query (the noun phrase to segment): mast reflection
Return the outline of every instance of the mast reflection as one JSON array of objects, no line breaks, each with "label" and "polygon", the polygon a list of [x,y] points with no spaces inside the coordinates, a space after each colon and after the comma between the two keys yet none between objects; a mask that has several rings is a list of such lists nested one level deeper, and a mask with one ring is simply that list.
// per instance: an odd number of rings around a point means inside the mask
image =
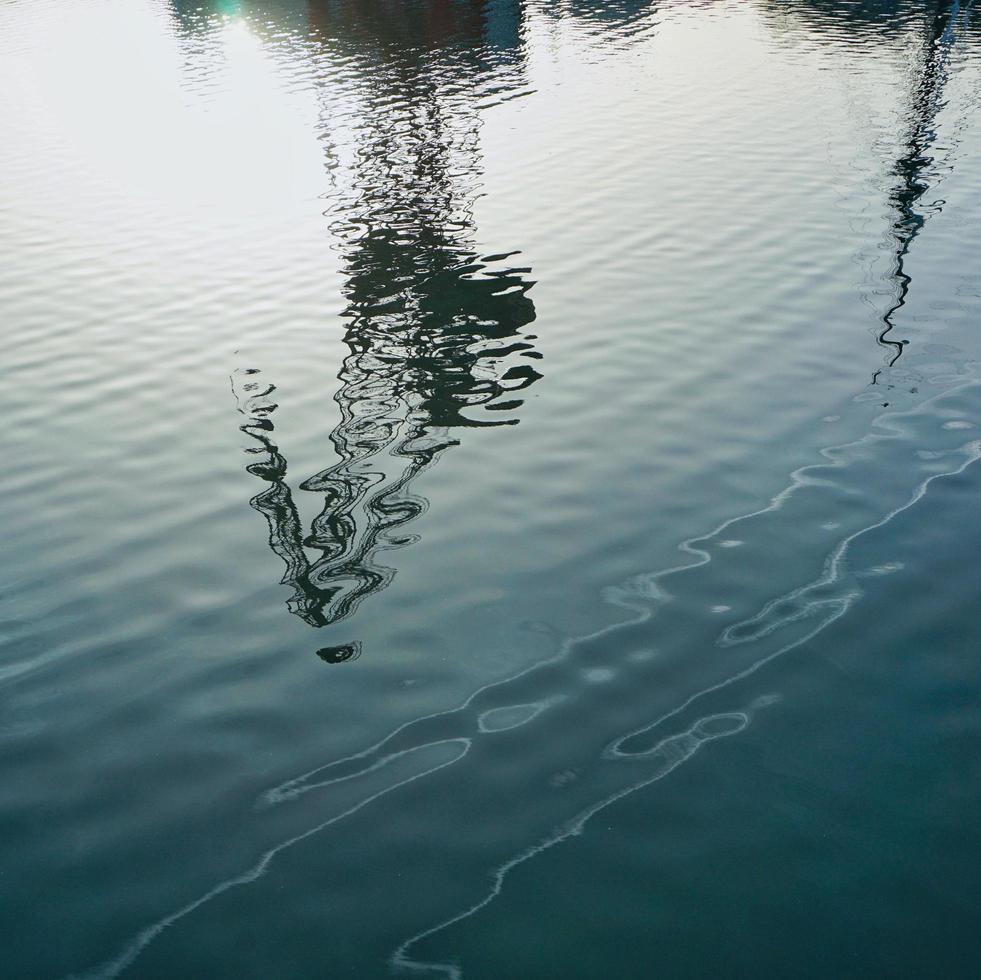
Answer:
[{"label": "mast reflection", "polygon": [[907,342],[893,337],[897,315],[907,303],[913,279],[905,268],[910,250],[929,218],[941,211],[944,201],[929,201],[925,198],[940,176],[932,150],[937,138],[937,117],[946,104],[944,93],[950,74],[950,61],[956,37],[973,29],[969,18],[970,4],[952,0],[859,0],[853,4],[837,0],[766,0],[764,9],[790,23],[804,35],[819,38],[825,43],[852,46],[857,56],[888,39],[906,35],[912,39],[908,105],[904,105],[905,127],[901,137],[898,157],[887,173],[892,182],[887,198],[891,219],[887,232],[888,251],[892,254],[888,277],[893,295],[876,328],[876,343],[886,350],[885,363],[872,374],[871,385],[877,385],[903,354]]},{"label": "mast reflection", "polygon": [[924,12],[926,31],[921,43],[920,57],[908,110],[909,123],[903,143],[903,151],[892,172],[896,181],[889,195],[889,204],[895,215],[890,231],[894,249],[891,278],[895,286],[895,297],[881,318],[882,328],[877,335],[878,343],[889,351],[885,366],[873,373],[872,384],[877,384],[883,371],[894,366],[902,354],[906,341],[892,339],[896,315],[906,304],[912,281],[904,266],[912,245],[930,216],[940,212],[943,201],[925,203],[924,198],[931,185],[929,178],[934,159],[931,148],[936,138],[936,119],[945,104],[943,95],[949,72],[949,62],[958,18],[961,12],[960,4],[956,2],[931,5]]},{"label": "mast reflection", "polygon": [[[516,424],[522,391],[542,376],[534,365],[540,357],[524,328],[535,319],[528,268],[515,264],[514,253],[482,257],[475,247],[472,206],[478,192],[478,93],[512,85],[521,63],[521,8],[517,2],[323,3],[310,7],[310,25],[322,45],[361,62],[349,179],[335,173],[337,202],[330,213],[343,264],[347,352],[339,372],[335,398],[341,418],[330,436],[337,459],[299,484],[299,489],[323,496],[323,506],[306,535],[287,478],[287,463],[275,435],[276,389],[251,368],[232,378],[254,458],[245,468],[267,484],[250,502],[268,521],[270,547],[286,565],[282,582],[292,589],[287,608],[314,628],[323,628],[351,616],[363,600],[387,587],[396,572],[378,561],[379,553],[412,542],[406,527],[429,507],[426,498],[412,492],[413,480],[453,444],[463,428]],[[357,643],[323,648],[317,654],[330,663],[353,659],[361,652]]]}]

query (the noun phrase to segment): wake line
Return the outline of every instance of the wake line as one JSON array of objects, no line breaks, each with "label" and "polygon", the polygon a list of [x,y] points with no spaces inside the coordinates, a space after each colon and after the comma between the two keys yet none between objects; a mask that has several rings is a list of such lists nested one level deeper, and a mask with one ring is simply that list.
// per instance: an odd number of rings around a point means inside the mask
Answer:
[{"label": "wake line", "polygon": [[[862,593],[853,590],[837,598],[813,601],[792,619],[801,619],[816,608],[827,606],[831,611],[813,630],[723,680],[692,695],[681,704],[649,724],[617,739],[604,750],[603,758],[609,760],[634,760],[661,754],[664,758],[663,770],[612,794],[583,811],[566,826],[502,864],[491,873],[491,889],[481,900],[466,909],[407,939],[393,953],[389,962],[394,969],[443,974],[450,980],[462,980],[463,971],[457,964],[413,959],[409,951],[419,943],[477,914],[501,894],[505,878],[515,868],[565,840],[581,834],[591,818],[614,803],[660,780],[695,754],[704,742],[739,733],[748,726],[751,716],[749,711],[710,715],[700,719],[685,732],[661,740],[651,749],[639,752],[625,752],[622,747],[630,740],[649,733],[686,710],[698,700],[747,678],[775,659],[803,645],[843,616]],[[981,457],[981,439],[965,445],[966,457],[954,470],[930,475],[918,485],[909,500],[878,521],[853,533],[841,541],[828,560],[824,574],[818,580],[787,595],[795,598],[838,581],[842,577],[844,560],[850,545],[860,537],[885,525],[921,500],[934,480],[960,474]],[[707,723],[720,720],[734,720],[733,728],[716,733],[706,732]],[[779,698],[771,694],[754,701],[752,708],[763,708]],[[778,600],[772,600],[751,622],[761,621]],[[728,645],[748,641],[727,639],[734,627],[730,627],[722,634]],[[767,627],[762,635],[771,632],[789,620],[783,619]]]},{"label": "wake line", "polygon": [[[830,482],[810,480],[808,475],[816,471],[847,468],[848,464],[839,457],[848,450],[902,437],[903,431],[898,420],[925,415],[929,406],[980,385],[976,379],[934,395],[906,413],[883,413],[871,425],[888,431],[868,433],[853,441],[819,450],[824,462],[807,464],[791,472],[789,485],[774,495],[764,507],[725,520],[709,532],[684,540],[677,548],[693,560],[634,578],[626,584],[604,590],[606,601],[639,614],[635,618],[615,623],[584,636],[565,639],[553,656],[540,660],[510,676],[481,686],[456,708],[425,715],[406,722],[369,747],[316,768],[265,791],[257,803],[261,806],[281,804],[312,790],[334,785],[361,773],[374,770],[399,753],[383,755],[364,769],[350,766],[375,757],[411,730],[461,718],[466,722],[466,711],[481,699],[500,690],[506,691],[517,681],[564,662],[577,647],[600,640],[652,619],[660,607],[670,602],[673,596],[659,585],[665,579],[710,564],[713,554],[699,544],[708,544],[742,522],[780,511],[800,489]],[[971,454],[955,471],[934,474],[919,485],[908,500],[871,525],[865,526],[843,539],[833,551],[819,579],[767,603],[755,617],[727,627],[717,642],[724,647],[765,637],[783,625],[806,616],[806,610],[791,618],[782,618],[744,639],[736,638],[736,631],[761,620],[780,603],[794,600],[810,591],[835,582],[841,577],[843,560],[850,544],[865,533],[881,527],[920,500],[935,477],[961,473],[978,456]],[[312,781],[318,775],[345,768],[350,770],[330,778]],[[691,704],[691,700],[662,718],[666,720]],[[479,721],[467,729],[480,731]],[[507,707],[509,702],[489,708]],[[742,542],[722,542],[724,546]],[[429,744],[424,740],[413,745]]]},{"label": "wake line", "polygon": [[[685,701],[650,724],[619,739],[608,747],[604,756],[612,758],[634,755],[622,751],[620,746],[632,738],[647,733],[686,710],[699,699],[747,678],[778,657],[804,644],[845,614],[862,593],[858,590],[852,590],[837,598],[816,600],[795,615],[775,622],[756,636],[766,635],[786,623],[805,618],[809,612],[822,606],[831,606],[832,614],[810,633],[789,645],[781,648],[725,679],[692,695]],[[981,457],[981,439],[968,444],[968,457],[955,469],[930,476],[917,487],[909,501],[893,510],[883,519],[845,538],[834,551],[825,574],[815,582],[789,593],[787,597],[797,597],[838,581],[842,574],[843,562],[849,546],[860,537],[883,526],[921,500],[934,480],[959,475]],[[735,627],[729,627],[721,634],[725,646],[748,641],[728,639],[728,636]],[[747,623],[761,619],[765,611],[786,597],[782,597],[768,604],[766,609]]]},{"label": "wake line", "polygon": [[[501,893],[506,876],[515,868],[565,840],[581,834],[588,821],[599,812],[621,799],[662,779],[695,755],[704,743],[742,732],[750,722],[752,709],[764,707],[776,699],[771,697],[758,700],[746,711],[715,714],[701,718],[685,731],[664,739],[645,755],[660,758],[661,765],[656,773],[621,790],[582,811],[553,835],[526,849],[497,868],[491,875],[491,889],[485,897],[470,907],[434,926],[409,938],[396,949],[388,962],[395,969],[444,973],[450,980],[462,980],[462,969],[455,964],[417,961],[408,955],[410,949],[419,942],[471,917],[486,907]],[[732,723],[730,727],[714,733],[706,728],[709,723],[719,721]]]},{"label": "wake line", "polygon": [[[851,442],[819,451],[824,461],[793,470],[788,486],[775,495],[765,507],[724,521],[707,534],[687,539],[678,548],[693,560],[636,579],[604,595],[617,605],[638,611],[636,618],[617,623],[585,636],[565,640],[554,655],[502,680],[482,686],[455,709],[423,716],[403,724],[372,746],[277,785],[260,796],[260,806],[279,805],[314,789],[333,785],[379,770],[396,761],[438,746],[453,746],[454,756],[366,796],[349,808],[267,849],[250,869],[223,881],[193,901],[141,931],[119,955],[87,974],[73,975],[73,980],[107,980],[121,975],[164,930],[228,890],[261,879],[279,853],[359,811],[386,794],[457,763],[468,754],[475,738],[528,724],[567,697],[560,691],[535,700],[490,700],[494,694],[505,693],[518,681],[569,661],[577,648],[645,622],[673,597],[660,585],[665,578],[709,564],[713,557],[706,545],[717,540],[723,548],[741,543],[721,540],[722,535],[741,522],[781,510],[802,487],[839,487],[830,479],[811,479],[818,470],[846,470],[858,464],[843,457],[847,451],[887,441],[910,439],[901,424],[904,419],[932,418],[926,409],[980,385],[975,379],[938,394],[906,413],[886,413],[873,421],[873,427],[887,431],[869,433]],[[628,740],[647,734],[683,712],[698,700],[748,677],[776,658],[804,644],[844,615],[862,592],[855,587],[830,597],[821,592],[844,580],[848,548],[859,537],[885,525],[921,500],[934,480],[959,474],[981,457],[981,439],[939,452],[932,456],[961,455],[959,466],[928,474],[904,501],[874,522],[848,534],[832,549],[819,578],[765,604],[760,612],[724,629],[716,642],[722,648],[758,642],[782,627],[819,615],[819,621],[812,629],[719,681],[705,686],[656,720],[610,742],[599,758],[619,763],[654,760],[657,772],[603,797],[539,842],[506,862],[494,872],[491,892],[474,906],[408,939],[392,954],[391,965],[412,970],[439,970],[453,979],[461,976],[456,966],[415,962],[408,954],[413,945],[484,908],[498,894],[509,871],[557,843],[581,832],[591,817],[623,797],[665,777],[708,741],[742,731],[754,710],[768,702],[758,700],[748,711],[706,716],[681,733],[662,739],[650,751],[625,751]],[[718,733],[705,726],[711,721],[731,721],[740,713],[747,721]],[[646,651],[631,651],[625,659],[639,663],[647,657]],[[944,428],[953,432],[969,423],[948,422]],[[463,721],[465,731],[451,731],[454,721]]]},{"label": "wake line", "polygon": [[141,931],[124,949],[118,956],[89,972],[82,974],[72,974],[65,980],[106,980],[117,977],[130,966],[152,941],[158,937],[164,930],[214,898],[235,887],[248,884],[257,880],[266,873],[274,858],[281,852],[355,813],[381,797],[424,776],[429,775],[458,761],[469,750],[470,741],[465,739],[447,740],[461,744],[463,749],[458,756],[393,784],[371,795],[344,811],[270,848],[264,852],[253,866],[241,874],[223,881],[196,899]]}]

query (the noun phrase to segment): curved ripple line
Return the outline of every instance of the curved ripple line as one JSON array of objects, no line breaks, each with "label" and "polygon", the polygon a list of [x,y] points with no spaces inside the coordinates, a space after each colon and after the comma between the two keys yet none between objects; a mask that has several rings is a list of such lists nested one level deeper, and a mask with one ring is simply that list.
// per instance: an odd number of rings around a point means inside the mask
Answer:
[{"label": "curved ripple line", "polygon": [[830,600],[823,604],[831,607],[831,611],[812,631],[784,646],[715,684],[708,686],[693,694],[675,708],[664,714],[651,723],[616,739],[604,750],[603,757],[609,759],[636,758],[643,753],[624,751],[621,747],[630,740],[650,733],[671,719],[683,713],[697,701],[713,693],[720,691],[749,677],[771,662],[806,643],[845,614],[859,594],[853,593],[839,600]]},{"label": "curved ripple line", "polygon": [[[900,419],[923,415],[932,404],[978,386],[980,382],[974,379],[927,399],[909,411],[882,413],[871,425],[888,431],[868,433],[850,442],[819,450],[824,461],[804,465],[790,473],[790,482],[763,507],[725,520],[707,533],[684,540],[677,549],[693,559],[653,573],[642,575],[621,586],[608,588],[603,594],[609,602],[638,613],[635,618],[606,626],[590,634],[564,639],[552,656],[536,662],[508,677],[479,687],[456,708],[436,712],[407,721],[374,744],[358,752],[317,767],[263,792],[258,805],[275,805],[345,780],[352,774],[344,770],[370,759],[368,767],[351,771],[364,772],[379,768],[406,748],[427,743],[435,738],[466,737],[480,731],[479,721],[470,720],[468,712],[476,706],[482,715],[490,708],[508,707],[510,701],[481,707],[481,699],[509,689],[517,681],[568,660],[575,647],[607,637],[653,618],[658,607],[673,598],[660,584],[669,577],[710,564],[713,554],[703,545],[720,538],[727,530],[744,521],[779,511],[802,486],[831,485],[829,480],[815,479],[809,474],[829,468],[847,468],[848,462],[839,456],[850,449],[903,437]],[[857,590],[836,598],[815,600],[794,614],[773,621],[769,626],[742,639],[734,639],[735,631],[768,616],[780,603],[791,601],[812,590],[836,583],[842,576],[843,560],[850,544],[864,533],[882,526],[920,500],[934,478],[960,473],[979,456],[972,450],[959,468],[951,473],[932,474],[915,489],[911,498],[879,520],[848,535],[834,549],[820,578],[767,603],[757,616],[726,628],[717,642],[723,647],[766,637],[781,626],[807,618],[814,609],[830,606],[832,613],[825,626],[843,614],[859,594]],[[800,644],[789,646],[719,683],[723,686],[743,677],[780,654]],[[686,709],[697,698],[718,689],[718,684],[696,694],[659,720],[664,721]],[[423,739],[413,743],[410,735],[419,728]],[[341,774],[322,779],[314,778],[341,769]],[[396,752],[382,754],[385,747],[398,745]],[[451,724],[459,719],[461,727],[454,732]],[[834,612],[844,602],[844,609]]]},{"label": "curved ripple line", "polygon": [[[714,540],[731,527],[743,521],[780,510],[790,497],[803,486],[830,485],[830,481],[808,479],[807,474],[830,467],[845,468],[848,464],[837,457],[840,453],[872,443],[902,437],[902,429],[897,425],[891,424],[891,420],[920,415],[933,403],[979,385],[979,380],[973,380],[949,389],[923,401],[910,411],[884,413],[873,420],[872,426],[891,429],[893,434],[868,433],[850,442],[819,450],[819,454],[827,461],[806,464],[791,472],[789,485],[772,497],[767,505],[756,510],[727,519],[706,534],[687,539],[677,549],[690,555],[696,560],[631,580],[630,586],[609,587],[605,596],[612,602],[625,608],[638,608],[631,600],[635,597],[665,601],[671,598],[670,594],[660,589],[658,583],[663,579],[680,572],[696,568],[710,562],[712,557],[709,551],[696,545]],[[861,529],[846,540],[851,541],[866,531],[881,526],[897,514],[898,510],[872,526]],[[908,506],[920,499],[916,497]],[[730,542],[721,542],[726,547]]]},{"label": "curved ripple line", "polygon": [[[658,606],[672,597],[659,583],[669,576],[711,563],[713,554],[703,546],[741,521],[779,510],[803,486],[835,486],[830,480],[808,479],[809,472],[830,465],[824,462],[805,465],[792,472],[789,484],[760,509],[722,521],[712,532],[684,540],[678,548],[694,560],[636,578],[631,585],[607,593],[620,605],[638,610],[638,616],[580,637],[563,639],[555,654],[503,680],[483,685],[456,708],[409,720],[366,749],[318,767],[265,791],[257,804],[276,805],[318,788],[333,785],[379,770],[410,753],[440,745],[457,745],[463,748],[455,757],[383,788],[341,812],[266,850],[250,869],[219,884],[191,902],[140,932],[116,958],[73,980],[108,980],[121,974],[163,930],[231,888],[258,880],[280,852],[357,812],[388,793],[460,761],[467,754],[476,735],[502,732],[518,726],[487,726],[493,712],[511,709],[528,713],[519,723],[528,723],[564,699],[555,695],[537,700],[506,698],[484,704],[486,696],[508,691],[515,682],[570,659],[577,646],[614,634],[652,618]],[[875,522],[849,534],[836,545],[819,578],[766,604],[760,613],[724,630],[716,643],[722,647],[758,641],[781,626],[823,612],[814,628],[721,680],[702,688],[653,722],[612,741],[601,754],[601,759],[622,761],[661,758],[665,761],[658,772],[619,790],[588,807],[552,835],[509,860],[495,872],[495,888],[480,903],[407,940],[392,954],[391,965],[413,969],[437,969],[454,978],[461,975],[445,964],[419,964],[406,955],[412,945],[485,907],[498,894],[505,875],[513,868],[569,836],[580,833],[591,816],[625,796],[660,779],[689,758],[704,742],[736,732],[709,732],[702,723],[717,716],[707,716],[679,735],[664,738],[650,751],[632,752],[622,749],[629,739],[646,734],[688,709],[696,701],[748,677],[778,657],[802,645],[845,614],[861,593],[856,587],[840,595],[812,599],[801,611],[766,622],[766,618],[780,602],[839,581],[844,576],[844,561],[849,545],[862,535],[884,525],[919,501],[935,479],[961,473],[981,456],[981,440],[974,440],[953,450],[966,455],[955,469],[930,474],[917,485],[909,498]],[[975,379],[938,394],[911,411],[886,413],[872,422],[889,433],[869,433],[853,441],[819,452],[834,467],[848,467],[848,461],[837,457],[847,449],[903,437],[899,419],[924,415],[926,407],[981,384]],[[764,626],[734,641],[734,629],[761,622]],[[645,651],[630,650],[623,660],[644,663],[658,659],[637,656]],[[764,698],[753,703],[758,708],[770,702]]]},{"label": "curved ripple line", "polygon": [[252,883],[264,875],[277,855],[296,844],[355,813],[381,797],[397,789],[451,765],[467,754],[471,743],[469,739],[447,740],[462,745],[462,750],[456,757],[431,767],[375,792],[347,809],[296,835],[275,845],[264,852],[253,866],[240,874],[224,880],[194,900],[143,929],[117,956],[85,974],[72,974],[65,980],[111,980],[124,972],[150,944],[167,928],[218,896],[235,887]]},{"label": "curved ripple line", "polygon": [[[738,733],[750,723],[750,712],[733,712],[704,716],[682,733],[662,739],[651,749],[629,752],[622,747],[629,741],[649,733],[686,710],[702,698],[745,679],[779,657],[804,644],[845,614],[862,593],[852,589],[843,596],[812,601],[791,615],[777,618],[755,633],[739,639],[730,639],[735,626],[727,628],[720,638],[720,645],[733,645],[758,639],[773,632],[781,626],[804,618],[816,609],[827,607],[831,610],[814,629],[721,681],[702,689],[650,724],[618,738],[605,749],[602,757],[607,760],[637,760],[659,755],[666,759],[663,770],[607,797],[583,811],[564,829],[519,853],[492,872],[491,890],[479,902],[408,939],[397,948],[390,958],[391,968],[421,972],[440,973],[452,980],[462,980],[463,970],[455,964],[416,960],[409,955],[411,948],[420,942],[478,913],[500,895],[506,877],[511,870],[571,836],[580,834],[591,817],[620,799],[661,779],[695,754],[704,742]],[[760,613],[743,623],[765,622],[767,613],[779,604],[840,580],[843,575],[844,559],[851,543],[863,535],[883,526],[921,500],[934,480],[962,473],[981,457],[981,440],[975,440],[962,447],[967,456],[955,469],[931,475],[920,482],[906,502],[894,508],[883,518],[847,536],[837,545],[818,579],[768,603]],[[732,723],[730,727],[714,733],[709,726],[719,720]],[[760,698],[753,705],[758,708],[773,702],[772,698]]]},{"label": "curved ripple line", "polygon": [[[633,758],[661,758],[661,766],[653,775],[646,777],[586,808],[552,834],[505,862],[491,873],[491,888],[483,898],[468,908],[405,940],[391,955],[389,963],[393,969],[442,973],[452,980],[461,980],[464,972],[456,964],[421,961],[412,959],[409,952],[413,946],[478,913],[502,893],[505,878],[515,868],[565,840],[580,835],[591,818],[617,801],[664,778],[695,755],[704,743],[739,733],[750,724],[753,708],[742,711],[713,714],[700,718],[686,730],[663,739],[649,751]],[[731,722],[731,726],[715,733],[706,728],[712,721]],[[756,702],[756,707],[763,707],[767,703]]]},{"label": "curved ripple line", "polygon": [[552,699],[524,704],[512,705],[489,709],[479,715],[477,720],[478,730],[482,733],[492,733],[512,730],[530,722],[553,703],[557,703],[561,696]]},{"label": "curved ripple line", "polygon": [[[970,465],[981,457],[981,440],[973,440],[959,450],[966,453],[966,457],[956,469],[933,474],[923,480],[915,489],[908,501],[894,509],[878,521],[846,536],[836,547],[827,561],[824,573],[811,583],[800,587],[770,602],[756,616],[725,628],[718,643],[723,646],[733,646],[769,635],[781,626],[806,616],[807,609],[816,603],[805,604],[801,610],[788,612],[786,616],[768,616],[779,605],[794,602],[809,592],[836,584],[843,576],[844,559],[851,544],[860,537],[882,527],[922,499],[931,483],[938,478],[960,475]],[[745,636],[734,636],[736,630],[750,626],[757,623],[763,624],[760,629]]]},{"label": "curved ripple line", "polygon": [[880,520],[849,535],[837,545],[826,564],[824,573],[816,580],[772,600],[755,616],[726,628],[720,636],[719,646],[731,646],[760,639],[775,632],[779,627],[807,618],[816,608],[829,607],[832,611],[817,627],[802,637],[756,661],[725,679],[694,694],[651,724],[619,738],[605,750],[604,756],[610,758],[633,754],[623,752],[621,746],[631,739],[646,734],[686,710],[699,699],[747,678],[772,661],[807,642],[846,613],[862,594],[861,590],[853,589],[838,597],[813,600],[785,616],[775,618],[761,629],[743,638],[732,638],[732,632],[742,626],[765,621],[767,614],[780,605],[795,600],[809,592],[835,584],[844,577],[844,560],[851,544],[860,537],[885,525],[921,500],[934,480],[961,474],[981,457],[981,440],[975,440],[962,447],[967,457],[955,469],[930,475],[919,484],[905,503],[895,508]]}]

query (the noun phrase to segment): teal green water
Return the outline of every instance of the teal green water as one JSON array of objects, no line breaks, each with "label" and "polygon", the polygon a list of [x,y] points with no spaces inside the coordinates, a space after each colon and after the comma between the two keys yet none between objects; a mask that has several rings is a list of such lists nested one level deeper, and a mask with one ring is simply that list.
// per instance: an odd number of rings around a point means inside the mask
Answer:
[{"label": "teal green water", "polygon": [[981,36],[971,4],[779,0],[703,3],[578,0],[8,0],[0,6],[0,296],[5,463],[0,478],[0,978],[555,978],[975,978],[981,969],[981,663],[978,659],[981,532]]}]

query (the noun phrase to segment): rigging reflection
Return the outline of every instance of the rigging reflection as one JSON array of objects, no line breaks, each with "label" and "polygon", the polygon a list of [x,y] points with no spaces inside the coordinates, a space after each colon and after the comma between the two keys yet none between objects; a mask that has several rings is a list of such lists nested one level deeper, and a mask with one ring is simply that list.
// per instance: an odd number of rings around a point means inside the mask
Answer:
[{"label": "rigging reflection", "polygon": [[[925,30],[920,49],[920,64],[916,67],[908,111],[909,123],[903,142],[903,151],[892,172],[895,182],[889,196],[889,204],[895,215],[890,231],[893,244],[893,264],[891,276],[895,289],[894,297],[881,319],[882,328],[877,335],[878,343],[889,351],[885,369],[891,368],[902,355],[906,341],[894,339],[895,317],[906,304],[912,281],[905,266],[912,245],[930,216],[941,211],[943,201],[925,202],[924,197],[931,188],[930,179],[935,160],[931,152],[937,133],[937,116],[946,103],[943,96],[949,73],[949,59],[961,10],[960,3],[931,4],[924,12]],[[880,368],[873,375],[872,384],[877,384],[884,369]]]},{"label": "rigging reflection", "polygon": [[[377,2],[323,3],[309,8],[315,36],[359,65],[356,109],[344,108],[353,131],[353,159],[346,169],[329,155],[335,186],[332,228],[342,257],[347,345],[334,397],[341,417],[330,435],[336,457],[330,465],[299,483],[299,489],[322,496],[323,505],[306,535],[287,478],[287,462],[275,434],[276,389],[250,367],[232,379],[252,442],[247,470],[267,484],[250,502],[268,522],[270,546],[287,567],[281,581],[293,590],[286,607],[312,627],[324,627],[349,617],[363,600],[387,587],[396,573],[378,560],[379,553],[413,541],[405,527],[428,508],[427,499],[411,491],[414,479],[456,441],[462,428],[516,424],[523,391],[541,377],[534,364],[540,357],[525,329],[535,318],[528,268],[516,264],[513,253],[482,256],[474,243],[472,205],[478,191],[479,112],[473,89],[499,87],[521,63],[520,4],[498,2],[393,4]],[[322,648],[317,654],[330,663],[353,659],[361,650],[355,643]]]},{"label": "rigging reflection", "polygon": [[877,317],[876,342],[886,351],[885,364],[872,374],[871,385],[880,384],[903,354],[907,341],[894,338],[897,315],[907,304],[913,279],[907,270],[907,260],[912,247],[929,218],[941,212],[944,202],[925,198],[943,176],[934,151],[937,135],[937,119],[946,104],[944,92],[950,76],[950,60],[957,35],[977,30],[970,24],[970,3],[947,0],[869,0],[846,4],[836,0],[778,0],[765,4],[767,12],[803,28],[803,34],[828,42],[854,46],[857,54],[891,36],[906,35],[911,39],[908,103],[901,108],[904,125],[898,155],[887,174],[891,182],[887,200],[892,219],[886,234],[892,264],[888,276],[892,295],[886,310]]}]

